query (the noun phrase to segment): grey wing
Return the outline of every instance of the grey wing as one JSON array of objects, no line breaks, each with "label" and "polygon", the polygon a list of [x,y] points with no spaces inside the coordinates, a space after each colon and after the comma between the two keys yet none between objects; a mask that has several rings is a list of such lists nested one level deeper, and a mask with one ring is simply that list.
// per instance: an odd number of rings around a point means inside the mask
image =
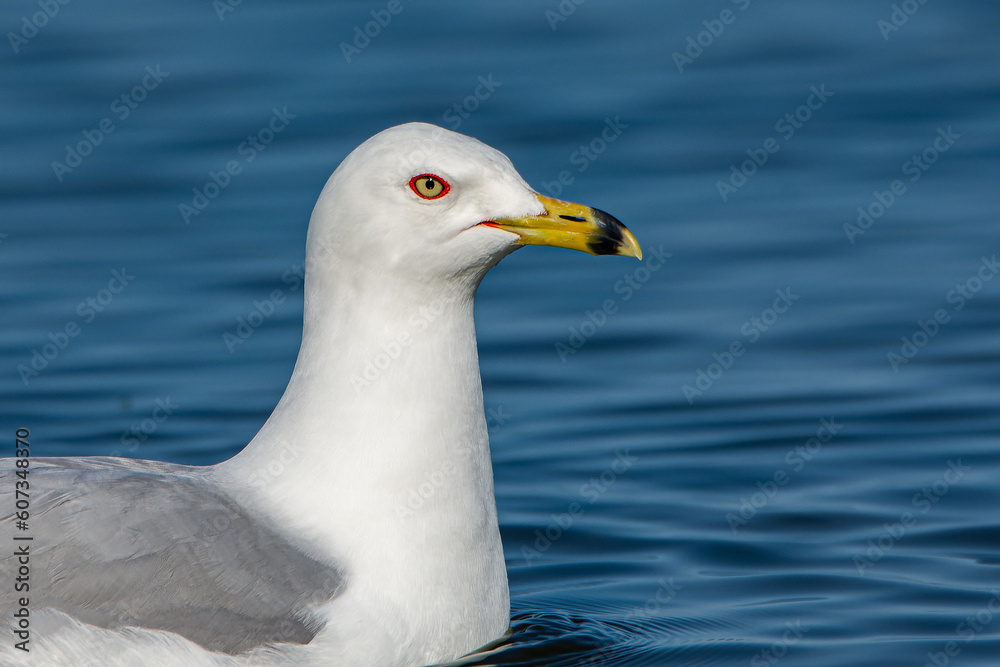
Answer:
[{"label": "grey wing", "polygon": [[[40,459],[32,461],[29,474],[30,514],[27,531],[17,530],[13,513],[15,470],[10,459],[0,460],[0,471],[5,480],[0,495],[0,530],[5,544],[28,545],[30,556],[30,600],[32,609],[55,608],[85,623],[111,629],[133,626],[174,632],[208,649],[236,654],[271,643],[309,643],[321,626],[310,613],[343,589],[343,576],[335,569],[315,561],[250,516],[216,486],[202,468],[127,459],[89,458],[85,459]],[[22,594],[6,586],[0,589],[0,606],[7,611]],[[7,554],[0,561],[12,582],[18,563]],[[13,534],[32,537],[31,541],[12,541]]]}]

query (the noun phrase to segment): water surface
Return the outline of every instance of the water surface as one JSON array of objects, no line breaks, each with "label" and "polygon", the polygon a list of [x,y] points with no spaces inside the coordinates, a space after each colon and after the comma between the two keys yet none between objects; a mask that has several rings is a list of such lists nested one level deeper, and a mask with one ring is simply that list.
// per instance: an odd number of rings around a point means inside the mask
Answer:
[{"label": "water surface", "polygon": [[[419,119],[468,133],[504,151],[538,191],[606,209],[630,225],[646,250],[644,262],[528,247],[503,261],[479,290],[477,321],[500,516],[512,589],[513,631],[504,649],[481,664],[558,665],[990,665],[1000,664],[1000,519],[1000,280],[997,275],[1000,12],[993,4],[964,0],[899,3],[916,12],[893,16],[893,3],[756,0],[653,3],[410,2],[366,43],[346,49],[385,4],[354,2],[213,3],[68,3],[30,37],[0,47],[2,154],[0,165],[1,432],[30,427],[35,451],[49,455],[122,455],[208,465],[234,455],[262,425],[288,380],[301,334],[301,271],[308,214],[328,174],[355,145],[386,126]],[[226,336],[277,290],[283,299],[243,343],[227,345]],[[0,9],[2,32],[18,34],[39,5],[18,0]],[[183,211],[232,160],[240,168],[197,215]],[[72,323],[80,329],[34,376],[20,372]],[[277,114],[280,133],[259,135]]]}]

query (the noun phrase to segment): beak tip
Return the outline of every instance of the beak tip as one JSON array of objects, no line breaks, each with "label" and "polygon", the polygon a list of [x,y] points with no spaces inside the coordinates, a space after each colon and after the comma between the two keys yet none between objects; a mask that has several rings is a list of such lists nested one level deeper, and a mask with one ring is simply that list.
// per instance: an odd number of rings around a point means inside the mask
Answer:
[{"label": "beak tip", "polygon": [[602,244],[596,244],[604,246],[601,251],[594,248],[595,254],[613,254],[635,257],[641,261],[642,257],[642,250],[637,240],[630,230],[619,220],[601,209],[591,208],[590,213],[602,228],[603,233]]},{"label": "beak tip", "polygon": [[618,254],[626,256],[631,256],[641,261],[643,257],[642,249],[640,245],[632,232],[619,221],[615,220],[617,224],[616,232],[618,236]]},{"label": "beak tip", "polygon": [[626,228],[624,228],[623,239],[624,242],[623,249],[629,251],[625,253],[635,257],[637,260],[641,261],[643,257],[642,249],[634,235]]}]

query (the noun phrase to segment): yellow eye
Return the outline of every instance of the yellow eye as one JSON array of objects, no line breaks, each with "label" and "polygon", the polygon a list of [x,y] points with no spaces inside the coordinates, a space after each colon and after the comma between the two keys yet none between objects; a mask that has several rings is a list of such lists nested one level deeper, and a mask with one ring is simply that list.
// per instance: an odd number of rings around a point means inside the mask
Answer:
[{"label": "yellow eye", "polygon": [[450,185],[444,180],[433,174],[422,174],[412,178],[409,183],[410,188],[419,196],[426,199],[436,199],[441,197],[448,193],[450,189]]}]

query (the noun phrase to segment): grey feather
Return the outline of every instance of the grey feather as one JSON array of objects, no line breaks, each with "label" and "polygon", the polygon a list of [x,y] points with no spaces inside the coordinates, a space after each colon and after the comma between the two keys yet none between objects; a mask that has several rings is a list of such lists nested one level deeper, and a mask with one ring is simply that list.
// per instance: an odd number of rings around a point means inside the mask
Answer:
[{"label": "grey feather", "polygon": [[[28,476],[31,512],[29,521],[31,542],[13,542],[15,515],[6,513],[0,521],[5,544],[30,544],[30,598],[32,610],[57,609],[85,623],[111,629],[129,626],[172,631],[210,650],[236,654],[273,643],[307,644],[320,629],[311,612],[343,590],[344,578],[336,569],[310,558],[236,504],[212,480],[207,468],[113,458],[33,459]],[[0,460],[3,482],[0,492],[0,512],[14,509],[15,470],[12,459]],[[11,610],[20,595],[11,586],[0,588],[0,607]],[[11,548],[0,560],[10,582],[17,567]]]}]

